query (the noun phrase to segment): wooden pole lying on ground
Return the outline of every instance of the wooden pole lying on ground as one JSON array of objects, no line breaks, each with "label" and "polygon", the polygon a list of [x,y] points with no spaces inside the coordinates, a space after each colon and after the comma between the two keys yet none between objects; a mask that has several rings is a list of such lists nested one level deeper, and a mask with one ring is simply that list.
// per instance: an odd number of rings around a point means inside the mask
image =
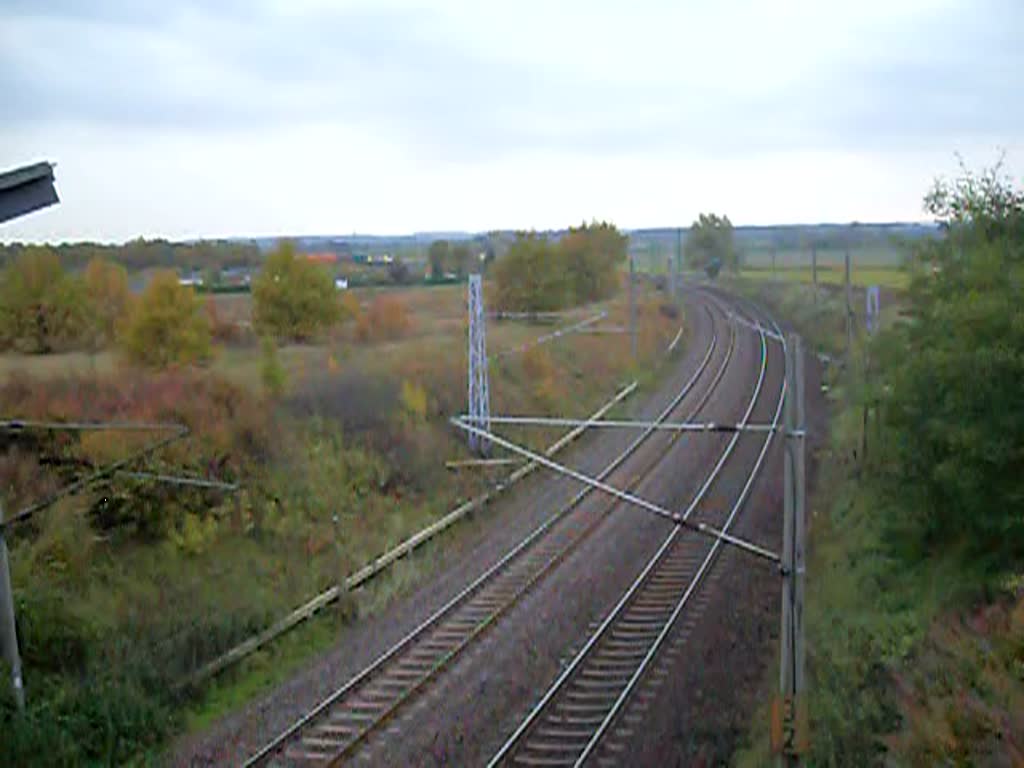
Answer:
[{"label": "wooden pole lying on ground", "polygon": [[[8,554],[3,527],[0,525],[0,645],[2,645],[3,657],[10,669],[13,693],[19,710],[24,710],[25,701],[20,656],[18,645],[12,589],[10,575]],[[3,520],[3,504],[0,500],[0,524]]]}]

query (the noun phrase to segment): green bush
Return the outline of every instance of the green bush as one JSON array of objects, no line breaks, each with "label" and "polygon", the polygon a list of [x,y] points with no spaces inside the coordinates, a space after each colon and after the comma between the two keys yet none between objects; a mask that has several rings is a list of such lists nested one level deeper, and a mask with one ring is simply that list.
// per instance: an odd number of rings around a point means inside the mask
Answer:
[{"label": "green bush", "polygon": [[130,360],[146,367],[158,369],[207,361],[211,355],[209,322],[192,288],[180,284],[176,274],[170,271],[161,271],[155,275],[129,319],[123,338],[124,351]]},{"label": "green bush", "polygon": [[535,233],[519,233],[505,256],[497,261],[493,268],[496,290],[497,308],[501,310],[531,312],[554,311],[566,307],[570,302],[570,282],[564,254],[557,246],[546,238]]},{"label": "green bush", "polygon": [[508,311],[537,312],[553,311],[610,297],[619,287],[619,266],[625,261],[627,240],[612,224],[595,222],[570,229],[564,238],[556,243],[534,233],[518,233],[507,254],[500,258],[493,267],[498,309]]},{"label": "green bush", "polygon": [[943,218],[948,237],[926,246],[917,256],[909,297],[911,320],[882,335],[872,349],[883,373],[870,397],[880,399],[885,433],[878,469],[898,514],[887,521],[895,540],[912,557],[960,546],[968,557],[984,559],[996,572],[1024,557],[1024,519],[1020,515],[1024,486],[1019,470],[1024,464],[1024,400],[1019,396],[1024,363],[1024,196],[989,174],[979,177],[968,175],[952,187],[940,187],[929,196],[933,213]]},{"label": "green bush", "polygon": [[290,243],[283,243],[270,255],[252,287],[254,323],[258,332],[282,339],[307,340],[338,322],[342,317],[336,289],[330,275],[323,267],[298,256]]},{"label": "green bush", "polygon": [[129,290],[127,272],[121,265],[98,258],[93,258],[86,267],[83,277],[85,291],[88,299],[91,331],[91,344],[95,347],[106,346],[114,341],[131,307],[131,295]]}]

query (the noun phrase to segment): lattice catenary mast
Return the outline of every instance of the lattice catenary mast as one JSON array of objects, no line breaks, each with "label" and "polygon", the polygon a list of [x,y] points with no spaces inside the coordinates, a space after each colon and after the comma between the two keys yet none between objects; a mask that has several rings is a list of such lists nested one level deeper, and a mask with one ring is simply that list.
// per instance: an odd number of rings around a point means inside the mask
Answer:
[{"label": "lattice catenary mast", "polygon": [[[490,431],[488,360],[486,350],[486,335],[481,276],[473,273],[469,276],[468,289],[469,337],[468,362],[468,381],[469,415],[471,422],[483,430]],[[485,456],[489,453],[489,440],[470,432],[469,437],[469,447]]]}]

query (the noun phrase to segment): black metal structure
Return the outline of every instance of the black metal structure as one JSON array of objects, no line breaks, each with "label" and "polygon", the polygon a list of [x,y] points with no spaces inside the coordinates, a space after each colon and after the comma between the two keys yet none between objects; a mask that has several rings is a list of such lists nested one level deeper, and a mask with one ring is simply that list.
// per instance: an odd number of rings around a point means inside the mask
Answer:
[{"label": "black metal structure", "polygon": [[13,219],[59,202],[58,196],[54,186],[54,165],[48,162],[40,162],[0,174],[0,223]]}]

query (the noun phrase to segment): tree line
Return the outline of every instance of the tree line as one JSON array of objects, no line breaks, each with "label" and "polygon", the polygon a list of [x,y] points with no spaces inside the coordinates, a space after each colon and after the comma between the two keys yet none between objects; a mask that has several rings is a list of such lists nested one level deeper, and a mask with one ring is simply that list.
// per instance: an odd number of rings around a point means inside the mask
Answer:
[{"label": "tree line", "polygon": [[571,229],[557,242],[535,232],[519,232],[506,253],[495,262],[492,269],[498,310],[531,312],[554,311],[589,302],[603,300],[614,294],[620,284],[619,270],[626,260],[628,238],[608,222],[595,222]]},{"label": "tree line", "polygon": [[[130,292],[126,267],[102,258],[94,258],[79,272],[66,271],[54,249],[33,245],[24,249],[0,274],[0,349],[39,354],[79,349],[95,351],[116,345],[130,361],[153,368],[205,362],[211,355],[211,319],[191,285],[182,285],[175,270],[158,270],[139,297]],[[309,340],[354,313],[351,303],[340,296],[327,269],[297,255],[291,243],[282,243],[267,259],[253,285],[253,322],[257,333],[275,340]]]},{"label": "tree line", "polygon": [[[174,242],[163,239],[149,240],[140,238],[118,245],[114,245],[86,242],[61,244],[49,247],[63,269],[74,271],[83,270],[92,260],[101,259],[120,264],[131,271],[153,268],[184,270],[198,269],[216,271],[234,267],[257,267],[262,263],[263,257],[258,247],[253,243],[224,240],[203,240],[192,243]],[[30,250],[35,246],[18,243],[0,245],[0,267],[12,264],[26,250]]]}]

